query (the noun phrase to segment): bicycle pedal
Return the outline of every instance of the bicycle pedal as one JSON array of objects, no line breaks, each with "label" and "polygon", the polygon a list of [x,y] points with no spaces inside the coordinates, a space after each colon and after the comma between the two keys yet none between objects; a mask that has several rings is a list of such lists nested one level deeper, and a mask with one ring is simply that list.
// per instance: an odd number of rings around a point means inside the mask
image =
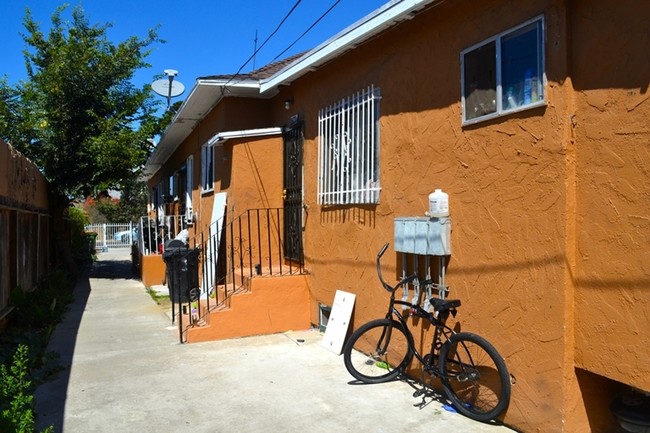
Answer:
[{"label": "bicycle pedal", "polygon": [[413,397],[419,397],[423,395],[424,393],[424,391],[422,390],[417,390],[413,393]]}]

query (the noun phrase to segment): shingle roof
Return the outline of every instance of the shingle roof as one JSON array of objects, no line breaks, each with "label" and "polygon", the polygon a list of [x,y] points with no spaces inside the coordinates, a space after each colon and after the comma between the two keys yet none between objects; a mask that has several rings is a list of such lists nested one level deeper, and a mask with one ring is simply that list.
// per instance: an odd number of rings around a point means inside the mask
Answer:
[{"label": "shingle roof", "polygon": [[215,75],[200,77],[197,79],[214,80],[226,80],[236,78],[239,80],[261,80],[269,78],[297,59],[304,55],[307,52],[301,52],[276,62],[270,63],[258,69],[251,72],[235,74]]}]

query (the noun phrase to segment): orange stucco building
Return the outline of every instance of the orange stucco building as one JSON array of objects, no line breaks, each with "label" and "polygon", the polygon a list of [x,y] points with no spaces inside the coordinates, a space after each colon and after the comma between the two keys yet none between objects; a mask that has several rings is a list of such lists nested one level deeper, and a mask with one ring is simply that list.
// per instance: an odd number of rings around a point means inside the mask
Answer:
[{"label": "orange stucco building", "polygon": [[[353,323],[356,327],[383,314],[387,300],[373,270],[374,255],[385,241],[393,242],[394,218],[425,215],[430,192],[439,187],[449,194],[453,227],[446,283],[463,303],[458,319],[463,329],[480,333],[497,346],[513,376],[513,395],[503,421],[524,431],[555,432],[610,431],[613,421],[607,405],[627,386],[650,392],[650,258],[646,250],[650,239],[648,95],[650,35],[647,30],[650,3],[629,0],[461,1],[393,1],[308,53],[243,76],[200,77],[147,165],[154,197],[184,165],[186,196],[183,207],[191,210],[190,236],[198,239],[212,221],[214,195],[227,192],[226,215],[237,216],[248,209],[282,207],[287,200],[288,172],[298,179],[301,260],[308,271],[309,316],[317,324],[321,305],[330,305],[338,288],[357,294]],[[300,153],[291,153],[287,130],[301,131]],[[384,258],[385,272],[401,273],[399,254]],[[352,178],[363,171],[354,161],[376,161],[363,178]],[[343,117],[350,106],[353,117]],[[328,116],[338,119],[333,127]]]}]

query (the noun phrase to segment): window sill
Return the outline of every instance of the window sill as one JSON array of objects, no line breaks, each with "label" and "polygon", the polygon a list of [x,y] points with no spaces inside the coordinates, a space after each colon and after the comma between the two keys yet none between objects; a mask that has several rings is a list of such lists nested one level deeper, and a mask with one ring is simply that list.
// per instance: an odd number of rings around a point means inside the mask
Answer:
[{"label": "window sill", "polygon": [[512,114],[521,112],[541,107],[545,107],[547,104],[546,100],[542,100],[537,102],[507,110],[505,111],[497,112],[486,115],[468,120],[463,121],[461,126],[463,127],[472,125],[497,118],[504,117]]}]

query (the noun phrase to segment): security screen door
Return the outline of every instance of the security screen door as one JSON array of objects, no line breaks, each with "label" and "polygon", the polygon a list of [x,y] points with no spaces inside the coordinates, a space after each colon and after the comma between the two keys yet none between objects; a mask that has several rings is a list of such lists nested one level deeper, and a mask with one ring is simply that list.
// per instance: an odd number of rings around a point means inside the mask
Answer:
[{"label": "security screen door", "polygon": [[303,122],[298,122],[285,129],[283,133],[284,147],[284,181],[283,185],[284,213],[284,257],[302,265],[304,263],[302,239],[302,212],[303,178],[302,174],[303,162]]}]

